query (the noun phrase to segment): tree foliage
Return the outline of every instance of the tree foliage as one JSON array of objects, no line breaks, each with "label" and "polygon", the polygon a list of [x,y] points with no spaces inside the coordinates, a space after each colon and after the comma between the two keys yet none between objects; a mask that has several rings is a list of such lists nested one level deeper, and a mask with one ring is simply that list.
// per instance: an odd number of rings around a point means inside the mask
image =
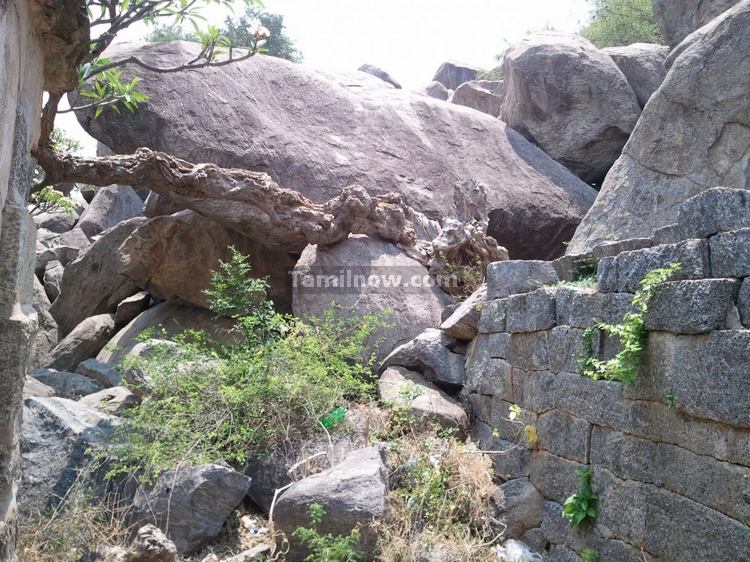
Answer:
[{"label": "tree foliage", "polygon": [[628,45],[639,42],[652,43],[664,43],[664,38],[654,18],[651,0],[591,0],[592,5],[591,20],[587,25],[580,30],[580,34],[599,48]]}]

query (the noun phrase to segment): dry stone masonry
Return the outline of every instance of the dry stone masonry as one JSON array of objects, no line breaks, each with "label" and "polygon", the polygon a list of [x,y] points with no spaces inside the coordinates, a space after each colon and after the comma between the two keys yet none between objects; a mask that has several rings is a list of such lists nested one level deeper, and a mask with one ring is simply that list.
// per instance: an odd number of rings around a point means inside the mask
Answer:
[{"label": "dry stone masonry", "polygon": [[[646,240],[599,246],[590,254],[563,257],[555,262],[511,261],[493,264],[487,272],[487,300],[478,323],[478,334],[468,348],[463,395],[473,407],[474,430],[484,449],[509,451],[494,457],[496,473],[504,478],[511,497],[525,496],[522,510],[514,500],[505,509],[512,538],[521,538],[554,561],[580,560],[581,551],[594,547],[603,561],[640,560],[641,548],[649,560],[683,561],[700,559],[750,561],[750,326],[748,314],[748,281],[750,274],[750,211],[747,191],[715,187],[687,201],[680,210],[678,223],[671,226],[673,243],[661,244]],[[621,322],[645,273],[677,261],[683,265],[673,278],[659,286],[644,318],[649,335],[642,370],[633,385],[582,377],[579,362],[584,353],[583,331],[597,322]],[[599,495],[597,518],[591,526],[573,529],[562,516],[562,503],[579,489],[575,468],[591,468],[593,488]],[[598,286],[587,288],[571,283],[577,264],[597,264]],[[619,351],[618,341],[595,335],[592,344],[594,356],[607,359]],[[509,422],[509,407],[518,405],[522,424],[535,429],[536,441],[519,438],[518,424]],[[536,497],[528,488],[529,483],[540,493]]]}]

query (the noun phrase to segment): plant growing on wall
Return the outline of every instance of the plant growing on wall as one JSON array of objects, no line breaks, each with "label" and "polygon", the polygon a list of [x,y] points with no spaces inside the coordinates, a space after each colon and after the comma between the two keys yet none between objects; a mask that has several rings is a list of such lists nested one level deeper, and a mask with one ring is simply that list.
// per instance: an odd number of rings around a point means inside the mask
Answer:
[{"label": "plant growing on wall", "polygon": [[[651,270],[640,282],[640,289],[636,292],[632,301],[635,311],[625,314],[621,323],[616,324],[598,323],[586,329],[583,335],[584,354],[580,362],[582,375],[592,378],[619,381],[632,384],[637,377],[641,361],[642,353],[647,340],[647,332],[645,328],[645,317],[649,304],[659,285],[667,281],[680,269],[681,264],[671,263],[667,267]],[[622,350],[609,360],[596,359],[593,355],[593,337],[599,333],[617,337]]]},{"label": "plant growing on wall", "polygon": [[577,527],[588,521],[593,521],[597,515],[598,494],[595,493],[591,487],[592,472],[589,469],[579,468],[575,471],[579,479],[579,491],[566,499],[563,508],[563,517],[569,520],[571,526]]}]

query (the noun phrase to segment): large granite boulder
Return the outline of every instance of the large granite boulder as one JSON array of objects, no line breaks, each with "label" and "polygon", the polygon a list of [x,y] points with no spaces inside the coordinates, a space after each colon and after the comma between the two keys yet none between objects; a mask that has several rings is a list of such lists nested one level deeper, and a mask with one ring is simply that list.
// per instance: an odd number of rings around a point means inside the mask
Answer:
[{"label": "large granite boulder", "polygon": [[65,269],[60,286],[60,295],[49,310],[58,325],[60,335],[65,336],[84,319],[94,315],[110,312],[124,299],[137,291],[137,286],[122,275],[122,269],[117,252],[118,248],[132,232],[147,219],[140,217],[130,219],[105,232],[102,236]]},{"label": "large granite boulder", "polygon": [[210,308],[204,291],[210,287],[212,272],[219,270],[219,261],[229,261],[231,257],[229,245],[250,258],[253,274],[258,277],[268,277],[271,285],[270,295],[281,308],[289,309],[291,305],[291,273],[296,259],[285,253],[268,250],[250,239],[192,211],[183,211],[174,215],[155,217],[141,226],[125,241],[119,252],[124,275],[137,285],[148,290],[154,296],[173,303],[204,308]]},{"label": "large granite boulder", "polygon": [[746,94],[750,89],[750,4],[746,0],[693,35],[678,51],[664,82],[648,103],[622,155],[607,176],[597,200],[578,229],[568,249],[568,253],[582,253],[602,242],[652,236],[656,229],[676,222],[681,203],[702,191],[715,186],[750,188],[750,97]]},{"label": "large granite boulder", "polygon": [[[388,312],[389,316],[384,319],[388,326],[377,331],[370,339],[373,351],[378,361],[382,360],[393,348],[409,341],[426,329],[440,324],[442,308],[452,303],[452,299],[435,286],[426,268],[392,244],[368,237],[357,236],[330,247],[307,246],[294,270],[293,291],[293,308],[295,315],[303,318],[320,317],[331,307],[335,307],[335,313],[349,318]],[[335,278],[336,287],[330,278]]]},{"label": "large granite boulder", "polygon": [[73,371],[82,361],[96,356],[113,335],[115,326],[115,316],[111,314],[100,314],[85,319],[79,324],[52,349],[46,361],[47,366],[64,371]]},{"label": "large granite boulder", "polygon": [[391,76],[388,72],[381,68],[375,65],[369,64],[363,64],[357,69],[361,72],[364,72],[372,75],[393,86],[394,88],[401,89],[402,87],[398,81]]},{"label": "large granite boulder", "polygon": [[637,43],[626,46],[612,47],[601,50],[611,57],[625,76],[636,95],[640,106],[644,107],[652,95],[661,85],[666,75],[665,60],[669,53],[669,47],[656,44]]},{"label": "large granite boulder", "polygon": [[500,116],[505,94],[504,89],[504,85],[502,81],[483,80],[473,80],[464,83],[457,87],[450,99],[451,103],[465,106],[488,114],[494,117]]},{"label": "large granite boulder", "polygon": [[703,26],[739,2],[741,0],[652,0],[654,15],[668,42],[672,47],[676,46],[686,37],[697,29]]},{"label": "large granite boulder", "polygon": [[129,185],[113,185],[97,189],[93,199],[81,216],[76,226],[82,230],[89,237],[95,236],[125,220],[143,215],[143,203],[138,195]]},{"label": "large granite boulder", "polygon": [[510,48],[504,57],[503,72],[506,93],[502,114],[503,120],[587,182],[600,182],[619,155],[640,115],[640,107],[634,92],[623,74],[612,59],[581,37],[558,34],[542,34],[528,37]]},{"label": "large granite boulder", "polygon": [[[257,56],[241,63],[183,73],[160,74],[126,66],[124,71],[141,77],[139,88],[151,98],[135,112],[119,115],[106,111],[96,120],[90,113],[77,115],[86,130],[118,152],[132,152],[142,146],[170,153],[193,162],[211,162],[222,166],[267,172],[281,186],[295,190],[317,203],[326,201],[346,187],[357,183],[373,194],[399,192],[412,207],[434,219],[453,214],[453,186],[471,177],[487,187],[490,219],[489,233],[515,257],[556,258],[596,195],[594,191],[498,119],[403,90],[393,89],[369,74],[334,76],[273,57]],[[108,54],[113,57],[135,54],[154,65],[169,66],[193,58],[200,46],[177,42],[144,46],[125,44]]]},{"label": "large granite boulder", "polygon": [[451,61],[442,63],[433,77],[433,81],[436,81],[442,84],[449,90],[454,90],[463,83],[477,79],[483,71],[476,67],[461,63]]}]

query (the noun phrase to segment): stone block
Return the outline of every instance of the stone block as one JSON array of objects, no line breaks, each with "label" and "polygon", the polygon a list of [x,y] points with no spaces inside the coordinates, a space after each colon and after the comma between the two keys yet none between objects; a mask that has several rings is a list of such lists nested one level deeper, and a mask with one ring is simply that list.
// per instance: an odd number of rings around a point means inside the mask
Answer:
[{"label": "stone block", "polygon": [[492,428],[486,424],[478,422],[473,425],[473,437],[483,450],[497,451],[502,453],[491,455],[495,475],[504,480],[510,480],[529,476],[529,467],[531,459],[531,451],[526,448],[515,443],[493,436]]},{"label": "stone block", "polygon": [[472,362],[470,367],[467,371],[467,378],[464,390],[507,399],[513,397],[511,377],[512,366],[503,359],[487,358],[483,363],[476,363]]},{"label": "stone block", "polygon": [[559,326],[565,325],[577,328],[588,328],[597,322],[614,323],[620,323],[626,313],[635,309],[632,305],[633,294],[629,293],[603,293],[590,289],[582,289],[570,287],[560,287],[557,292],[557,298],[556,321]]},{"label": "stone block", "polygon": [[587,463],[589,455],[589,441],[592,425],[585,420],[556,410],[552,410],[540,415],[536,425],[538,439],[537,444],[538,448],[559,456],[581,463]]},{"label": "stone block", "polygon": [[583,338],[583,330],[566,326],[558,326],[549,331],[547,340],[550,369],[553,373],[567,372],[574,373],[579,370],[580,360],[584,353]]},{"label": "stone block", "polygon": [[616,429],[620,427],[630,426],[633,415],[633,402],[623,400],[623,383],[600,380],[596,381],[586,377],[570,373],[561,373],[554,377],[553,396],[552,401],[554,407],[586,420],[591,423]]},{"label": "stone block", "polygon": [[602,292],[628,292],[633,293],[639,289],[641,280],[652,270],[665,267],[672,263],[680,263],[682,268],[673,275],[672,280],[695,279],[701,279],[710,277],[709,249],[707,240],[687,240],[679,243],[659,246],[646,249],[624,252],[613,258],[604,258],[599,262],[598,275],[599,287]]},{"label": "stone block", "polygon": [[581,562],[582,558],[574,551],[563,545],[557,545],[552,547],[545,559],[548,562]]},{"label": "stone block", "polygon": [[743,277],[750,276],[750,227],[738,230],[719,234],[710,238],[711,264],[712,277]]},{"label": "stone block", "polygon": [[750,328],[750,276],[743,281],[739,292],[738,301],[738,307],[742,323],[746,328]]},{"label": "stone block", "polygon": [[537,451],[532,456],[530,466],[530,480],[545,498],[556,501],[561,504],[578,490],[579,484],[575,470],[579,468],[586,468],[583,464],[560,457],[554,455],[545,451]]},{"label": "stone block", "polygon": [[547,332],[532,332],[530,333],[519,333],[511,334],[508,342],[507,355],[510,363],[515,367],[529,371],[546,371],[550,369],[547,339]]},{"label": "stone block", "polygon": [[449,317],[442,322],[440,329],[449,336],[466,341],[472,340],[476,335],[478,331],[478,325],[483,307],[486,301],[486,285],[483,285],[469,296],[466,300],[459,304]]},{"label": "stone block", "polygon": [[507,299],[497,299],[486,302],[482,310],[478,326],[478,331],[480,334],[505,332],[506,328],[506,311]]},{"label": "stone block", "polygon": [[667,225],[656,229],[653,238],[653,246],[668,244],[673,244],[681,241],[686,238],[678,224],[674,223],[674,224]]},{"label": "stone block", "polygon": [[496,503],[501,505],[499,512],[507,526],[505,537],[513,539],[520,539],[525,532],[539,526],[542,522],[543,508],[543,498],[534,485],[526,478],[522,478],[509,481],[499,486]]},{"label": "stone block", "polygon": [[528,293],[511,296],[507,299],[506,316],[506,331],[511,333],[532,332],[551,329],[555,324],[556,312],[555,300],[557,292],[556,288],[544,287]]},{"label": "stone block", "polygon": [[0,236],[0,303],[8,304],[17,302],[23,304],[31,304],[33,300],[33,284],[35,261],[36,227],[28,211],[24,208],[6,207],[2,212]]},{"label": "stone block", "polygon": [[488,350],[490,357],[503,359],[507,358],[508,352],[508,347],[510,339],[510,334],[506,333],[496,333],[488,335]]},{"label": "stone block", "polygon": [[529,410],[522,408],[515,419],[510,419],[510,408],[515,405],[512,402],[485,395],[471,394],[467,396],[475,418],[491,428],[494,437],[529,448],[532,446],[523,439],[523,432],[526,425],[536,426],[537,420],[537,415]]},{"label": "stone block", "polygon": [[734,305],[741,283],[734,279],[706,279],[700,280],[666,282],[659,286],[649,304],[644,324],[648,330],[664,331],[680,334],[698,334],[716,330],[723,330],[727,328],[727,314]]},{"label": "stone block", "polygon": [[724,187],[716,187],[702,192],[686,201],[682,204],[678,213],[678,225],[687,238],[704,238],[722,232],[750,227],[750,191],[743,189],[736,189]]},{"label": "stone block", "polygon": [[596,260],[591,253],[586,253],[582,254],[573,254],[563,256],[552,261],[552,264],[560,281],[575,281],[583,277],[595,275],[596,271]]},{"label": "stone block", "polygon": [[623,252],[643,249],[653,246],[653,238],[635,238],[617,241],[605,242],[594,247],[591,253],[594,260],[598,261],[605,257],[616,256]]},{"label": "stone block", "polygon": [[640,482],[619,479],[606,469],[598,466],[593,466],[592,488],[599,496],[597,510],[596,527],[605,539],[619,539],[631,544],[638,545],[642,543],[645,538],[648,527],[651,523],[649,516],[651,494],[653,487]]},{"label": "stone block", "polygon": [[487,295],[489,299],[505,298],[512,295],[530,292],[543,286],[556,284],[559,279],[551,262],[535,260],[513,260],[492,263],[488,266],[486,274],[487,280]]},{"label": "stone block", "polygon": [[562,504],[554,501],[545,501],[543,505],[543,514],[541,526],[542,531],[547,541],[553,544],[564,545],[573,550],[580,551],[588,547],[589,539],[590,529],[578,527],[571,527],[567,519],[564,518],[562,514],[563,508]]},{"label": "stone block", "polygon": [[642,386],[645,393],[660,401],[668,394],[674,396],[674,406],[692,416],[709,419],[743,428],[750,428],[750,330],[729,330],[700,335],[675,335],[664,332],[654,332],[650,334],[647,352],[648,367],[641,375],[638,386]]},{"label": "stone block", "polygon": [[514,368],[512,372],[513,390],[513,402],[524,408],[536,413],[548,410],[555,407],[555,398],[556,376],[547,371],[526,371]]}]

